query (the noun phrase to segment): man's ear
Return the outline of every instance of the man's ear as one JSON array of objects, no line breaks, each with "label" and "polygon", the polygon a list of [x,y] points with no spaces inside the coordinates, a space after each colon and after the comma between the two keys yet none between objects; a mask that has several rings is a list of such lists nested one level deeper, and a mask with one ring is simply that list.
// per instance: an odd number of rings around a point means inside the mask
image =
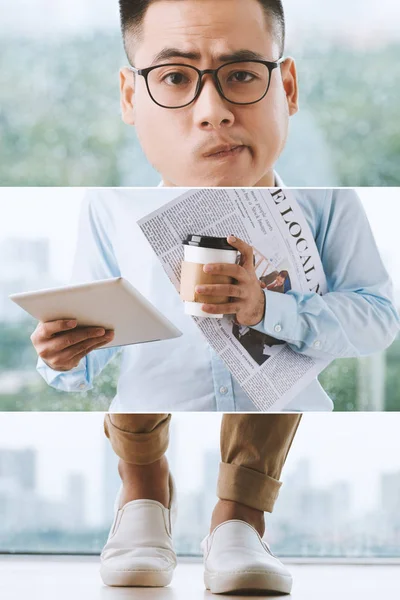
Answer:
[{"label": "man's ear", "polygon": [[298,112],[299,108],[298,99],[299,99],[298,84],[297,71],[295,61],[289,57],[282,63],[281,68],[282,78],[288,104],[289,114],[291,116]]},{"label": "man's ear", "polygon": [[135,125],[134,112],[135,77],[134,73],[129,68],[122,68],[120,71],[120,101],[123,121],[129,125]]}]

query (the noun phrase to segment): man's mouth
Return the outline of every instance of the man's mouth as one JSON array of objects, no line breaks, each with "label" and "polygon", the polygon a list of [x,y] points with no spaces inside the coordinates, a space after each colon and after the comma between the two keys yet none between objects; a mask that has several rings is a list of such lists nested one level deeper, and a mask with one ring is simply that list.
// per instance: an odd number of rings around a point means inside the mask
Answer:
[{"label": "man's mouth", "polygon": [[240,144],[241,145],[235,144],[237,145],[227,144],[222,144],[224,145],[217,146],[203,155],[206,158],[214,158],[218,159],[219,158],[232,157],[237,155],[241,153],[247,146]]}]

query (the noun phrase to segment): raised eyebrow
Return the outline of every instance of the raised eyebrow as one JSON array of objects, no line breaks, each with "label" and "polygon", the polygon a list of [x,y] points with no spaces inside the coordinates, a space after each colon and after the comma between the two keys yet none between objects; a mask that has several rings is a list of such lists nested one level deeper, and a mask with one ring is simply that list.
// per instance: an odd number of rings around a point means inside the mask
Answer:
[{"label": "raised eyebrow", "polygon": [[265,57],[257,52],[251,50],[245,49],[241,49],[228,54],[223,54],[218,56],[218,60],[222,62],[227,62],[239,60],[265,60]]},{"label": "raised eyebrow", "polygon": [[164,48],[154,56],[151,66],[164,61],[177,58],[181,58],[189,60],[200,60],[201,58],[200,53],[192,51],[184,51],[177,48]]},{"label": "raised eyebrow", "polygon": [[[184,51],[173,47],[171,48],[164,48],[154,56],[151,66],[164,61],[172,59],[178,59],[180,58],[188,60],[201,60],[201,53],[194,51]],[[233,52],[220,55],[216,58],[220,62],[229,62],[239,60],[265,60],[264,56],[257,52],[246,49],[241,49]]]}]

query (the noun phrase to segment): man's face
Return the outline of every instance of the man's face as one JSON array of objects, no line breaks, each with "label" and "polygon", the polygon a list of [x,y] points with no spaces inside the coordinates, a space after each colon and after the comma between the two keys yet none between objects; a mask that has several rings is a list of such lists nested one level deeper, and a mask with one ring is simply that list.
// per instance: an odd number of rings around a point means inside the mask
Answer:
[{"label": "man's face", "polygon": [[[270,87],[266,96],[258,103],[244,106],[232,104],[220,96],[210,75],[204,75],[202,92],[194,103],[179,109],[162,108],[153,102],[148,93],[144,78],[133,74],[124,68],[121,72],[121,96],[124,122],[135,125],[142,147],[149,161],[162,176],[166,185],[187,186],[240,186],[273,185],[273,167],[286,142],[289,116],[297,111],[297,87],[295,65],[289,58],[281,67],[272,72]],[[226,57],[240,51],[250,51],[269,61],[280,59],[278,43],[271,31],[260,3],[256,0],[183,0],[171,1],[160,0],[151,4],[145,16],[141,38],[134,48],[133,63],[136,68],[146,68],[155,64],[178,63],[188,64],[201,69],[216,68],[228,61]],[[159,52],[176,48],[176,54],[167,59],[155,60]],[[181,57],[179,53],[193,53],[197,58]],[[221,154],[217,151],[225,147],[236,149]]]}]

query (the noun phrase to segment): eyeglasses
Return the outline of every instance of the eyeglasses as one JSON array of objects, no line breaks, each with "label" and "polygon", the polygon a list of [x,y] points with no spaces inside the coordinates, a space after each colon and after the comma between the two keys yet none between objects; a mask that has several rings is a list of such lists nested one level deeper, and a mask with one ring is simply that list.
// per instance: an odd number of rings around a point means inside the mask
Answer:
[{"label": "eyeglasses", "polygon": [[211,75],[217,90],[222,98],[233,104],[242,105],[254,104],[262,100],[266,95],[269,89],[273,70],[277,68],[286,59],[282,58],[275,62],[256,60],[243,60],[226,63],[215,69],[200,70],[193,66],[175,63],[164,64],[142,69],[129,66],[130,70],[136,74],[144,77],[149,95],[156,104],[164,108],[176,109],[185,107],[194,102],[201,93],[203,76],[207,74]]}]

